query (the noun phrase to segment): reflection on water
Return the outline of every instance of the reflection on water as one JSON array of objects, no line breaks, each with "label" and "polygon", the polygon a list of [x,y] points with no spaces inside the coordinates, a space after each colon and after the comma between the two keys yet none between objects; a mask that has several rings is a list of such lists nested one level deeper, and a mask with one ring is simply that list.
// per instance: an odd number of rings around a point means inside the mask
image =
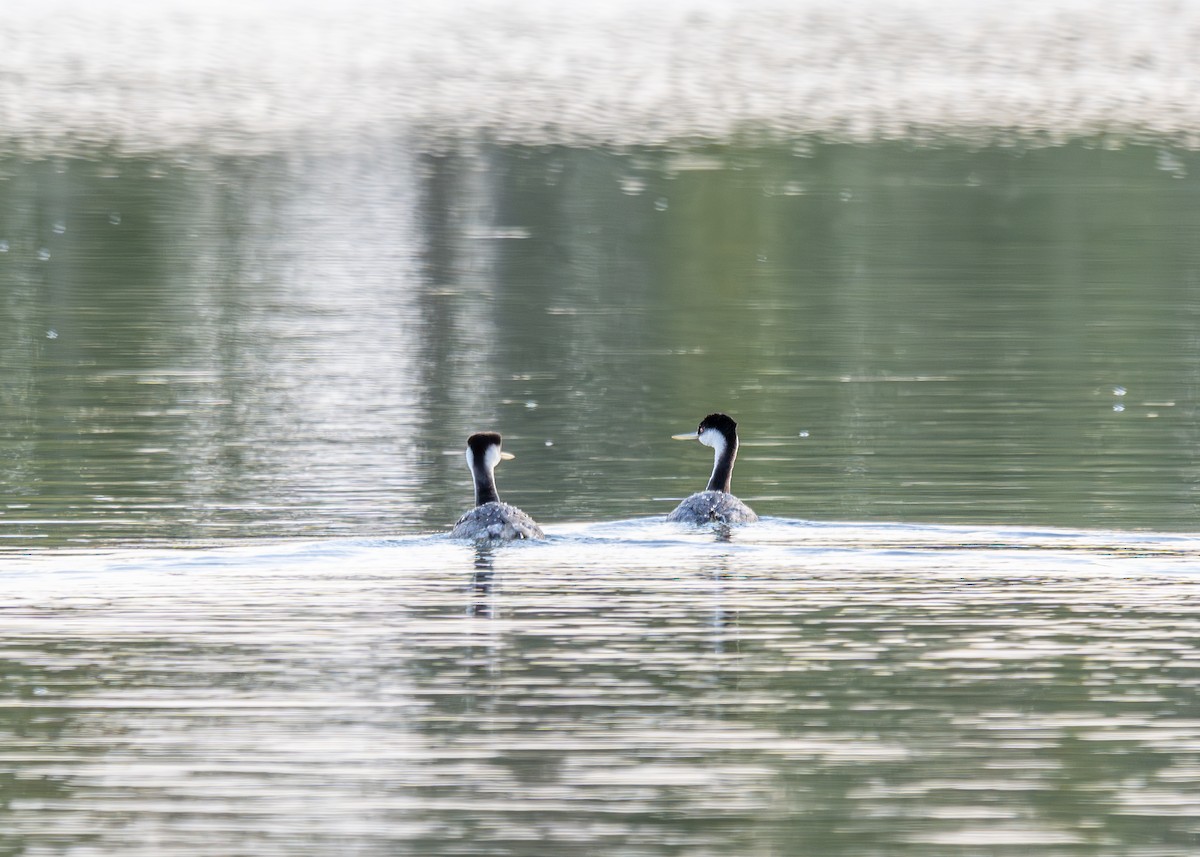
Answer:
[{"label": "reflection on water", "polygon": [[498,428],[520,460],[503,472],[503,493],[541,521],[594,520],[660,513],[704,483],[707,466],[667,441],[718,407],[736,415],[744,434],[734,491],[764,514],[823,519],[1017,523],[1192,529],[1197,478],[1196,379],[1200,276],[1193,156],[1150,149],[912,150],[898,146],[630,153],[481,146],[439,156],[373,155],[288,161],[282,159],[5,161],[0,164],[0,319],[7,334],[0,343],[0,458],[5,488],[0,534],[8,547],[273,535],[418,533],[446,527],[470,500],[460,443],[471,430]]},{"label": "reflection on water", "polygon": [[193,151],[246,154],[285,151],[341,152],[395,143],[433,147],[485,133],[528,145],[656,146],[681,140],[788,139],[812,135],[840,141],[959,139],[980,143],[1150,138],[1200,147],[1200,63],[1193,40],[1200,25],[1200,4],[1186,0],[1099,4],[1077,0],[1007,0],[1002,4],[956,0],[658,0],[602,0],[584,5],[532,0],[443,0],[437,3],[397,3],[386,0],[291,0],[284,15],[272,0],[136,0],[99,4],[83,0],[7,3],[0,25],[0,147],[40,153],[104,146],[127,152]]},{"label": "reflection on water", "polygon": [[573,847],[606,854],[1021,854],[1057,855],[1194,854],[1200,838],[1196,685],[1200,678],[1195,539],[1104,533],[803,524],[777,520],[736,532],[727,543],[656,520],[551,528],[550,541],[484,552],[436,538],[279,544],[206,551],[119,552],[97,557],[14,559],[7,574],[2,732],[6,755],[4,835],[30,853],[169,853],[558,855]]}]

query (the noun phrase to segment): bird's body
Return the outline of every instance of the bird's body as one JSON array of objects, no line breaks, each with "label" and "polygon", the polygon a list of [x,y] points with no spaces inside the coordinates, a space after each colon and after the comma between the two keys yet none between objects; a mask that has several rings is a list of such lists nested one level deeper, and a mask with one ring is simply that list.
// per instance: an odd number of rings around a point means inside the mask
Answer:
[{"label": "bird's body", "polygon": [[517,508],[500,500],[496,487],[494,469],[501,460],[512,459],[512,455],[501,451],[502,436],[493,432],[471,434],[467,443],[466,459],[474,480],[476,506],[459,518],[449,535],[453,538],[468,539],[478,541],[489,540],[508,541],[522,539],[543,539],[544,533],[529,515]]},{"label": "bird's body", "polygon": [[692,495],[685,499],[668,516],[667,521],[697,524],[717,523],[726,524],[739,524],[756,522],[759,518],[753,511],[734,495],[723,491],[706,490]]},{"label": "bird's body", "polygon": [[730,492],[731,478],[739,443],[736,430],[737,423],[725,414],[717,413],[704,417],[696,432],[672,437],[681,440],[697,439],[701,443],[714,449],[714,467],[706,489],[687,497],[667,517],[668,521],[703,525],[711,523],[738,524],[757,522],[758,517],[752,510]]},{"label": "bird's body", "polygon": [[544,533],[530,516],[515,506],[501,502],[489,502],[472,509],[462,515],[456,523],[451,533],[452,538],[479,540],[496,540],[539,539],[544,538]]}]

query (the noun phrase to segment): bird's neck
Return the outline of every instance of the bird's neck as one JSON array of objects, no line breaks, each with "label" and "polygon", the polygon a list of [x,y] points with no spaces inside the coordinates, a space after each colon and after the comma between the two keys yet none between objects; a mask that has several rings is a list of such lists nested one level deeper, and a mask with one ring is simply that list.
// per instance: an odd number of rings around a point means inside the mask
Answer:
[{"label": "bird's neck", "polygon": [[706,489],[710,491],[719,491],[729,493],[733,468],[738,448],[738,442],[735,438],[731,443],[722,438],[714,448],[714,468]]},{"label": "bird's neck", "polygon": [[485,467],[473,467],[475,498],[476,507],[492,502],[499,502],[500,500],[497,490],[493,471]]}]

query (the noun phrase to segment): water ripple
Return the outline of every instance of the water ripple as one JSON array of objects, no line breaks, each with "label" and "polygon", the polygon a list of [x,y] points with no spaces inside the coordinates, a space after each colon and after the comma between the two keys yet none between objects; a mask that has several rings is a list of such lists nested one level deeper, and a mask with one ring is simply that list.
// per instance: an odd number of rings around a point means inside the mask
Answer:
[{"label": "water ripple", "polygon": [[1200,742],[1194,697],[1200,674],[1200,601],[1195,592],[1196,538],[1166,534],[813,523],[776,519],[726,535],[677,527],[657,518],[551,527],[549,542],[481,551],[438,536],[36,555],[4,564],[5,762],[12,775],[6,825],[31,849],[86,842],[90,853],[283,853],[324,854],[335,840],[357,853],[549,854],[582,844],[617,854],[743,853],[850,854],[921,846],[942,854],[1015,853],[1036,842],[1040,854],[1116,854],[1148,841],[1162,854],[1187,854],[1200,806]]}]

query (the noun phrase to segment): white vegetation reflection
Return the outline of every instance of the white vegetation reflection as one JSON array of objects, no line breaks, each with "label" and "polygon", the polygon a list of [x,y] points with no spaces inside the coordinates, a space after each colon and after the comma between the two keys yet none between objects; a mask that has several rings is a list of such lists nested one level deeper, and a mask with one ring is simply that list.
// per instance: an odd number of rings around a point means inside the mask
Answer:
[{"label": "white vegetation reflection", "polygon": [[542,0],[451,0],[435,4],[353,0],[333,5],[305,0],[281,6],[268,0],[167,0],[99,4],[80,0],[18,0],[0,18],[0,124],[7,139],[33,149],[99,144],[140,151],[182,148],[247,153],[293,149],[340,150],[416,132],[427,142],[485,131],[508,141],[625,144],[653,144],[699,137],[724,140],[749,130],[852,140],[918,138],[947,134],[980,142],[1017,137],[1054,140],[1083,136],[1166,136],[1194,146],[1200,122],[1200,56],[1193,45],[1200,9],[1195,1],[1098,4],[1081,0],[1011,0],[1002,4],[956,0],[781,0],[559,3]]},{"label": "white vegetation reflection", "polygon": [[[185,456],[194,472],[189,484],[224,528],[233,512],[247,511],[240,500],[222,501],[221,496],[273,497],[295,506],[320,499],[327,517],[312,524],[323,527],[342,514],[386,514],[376,494],[366,497],[350,474],[373,469],[392,497],[413,496],[419,460],[404,440],[414,435],[420,411],[413,402],[422,344],[414,284],[418,277],[417,187],[410,158],[378,161],[379,171],[367,180],[357,163],[317,159],[290,173],[284,193],[271,174],[245,176],[246,186],[231,190],[223,181],[195,186],[199,198],[228,211],[177,212],[199,235],[210,234],[236,210],[241,236],[214,236],[208,252],[171,272],[179,281],[175,293],[195,304],[181,316],[199,320],[197,357],[212,380],[205,400],[194,403]],[[239,489],[242,478],[260,484]]]}]

